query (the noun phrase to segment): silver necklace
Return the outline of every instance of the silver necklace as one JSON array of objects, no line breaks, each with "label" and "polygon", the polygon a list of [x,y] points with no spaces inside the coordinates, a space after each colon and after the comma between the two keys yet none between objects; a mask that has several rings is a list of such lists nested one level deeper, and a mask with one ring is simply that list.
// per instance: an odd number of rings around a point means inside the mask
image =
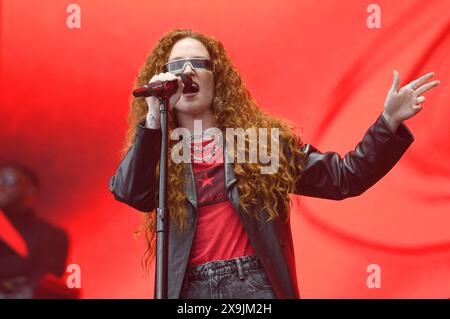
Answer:
[{"label": "silver necklace", "polygon": [[204,145],[199,146],[193,145],[191,143],[191,149],[194,150],[203,150],[201,151],[207,150],[211,148],[220,145],[218,144],[222,141],[222,137],[220,134],[220,136],[215,138],[210,142],[207,144],[203,146]]},{"label": "silver necklace", "polygon": [[199,134],[194,134],[190,135],[191,142],[193,140],[205,139],[203,138],[207,137],[211,137],[212,136],[211,131],[214,129],[218,129],[218,127],[211,127],[207,129],[201,132],[203,133]]},{"label": "silver necklace", "polygon": [[202,163],[207,161],[216,154],[217,149],[215,149],[211,151],[212,152],[203,157],[198,157],[192,154],[193,159],[197,161],[198,162],[202,162]]},{"label": "silver necklace", "polygon": [[209,147],[207,148],[199,148],[196,150],[201,150],[203,155],[203,151],[205,150],[213,147],[213,148],[210,153],[206,154],[205,156],[199,157],[192,153],[191,154],[191,155],[196,161],[205,162],[215,155],[219,149],[220,148],[220,144],[219,146],[217,141],[216,143],[214,139],[212,142],[207,145]]}]

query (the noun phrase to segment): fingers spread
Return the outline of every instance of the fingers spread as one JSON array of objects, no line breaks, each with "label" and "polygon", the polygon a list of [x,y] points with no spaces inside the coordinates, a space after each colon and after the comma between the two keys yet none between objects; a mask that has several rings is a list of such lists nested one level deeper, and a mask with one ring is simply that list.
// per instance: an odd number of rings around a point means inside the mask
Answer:
[{"label": "fingers spread", "polygon": [[414,82],[417,87],[424,83],[429,79],[434,76],[434,72],[431,72],[427,74],[422,76],[414,81]]},{"label": "fingers spread", "polygon": [[418,88],[415,92],[418,95],[422,94],[427,91],[436,86],[439,85],[440,82],[438,81],[434,81],[429,83],[428,83]]}]

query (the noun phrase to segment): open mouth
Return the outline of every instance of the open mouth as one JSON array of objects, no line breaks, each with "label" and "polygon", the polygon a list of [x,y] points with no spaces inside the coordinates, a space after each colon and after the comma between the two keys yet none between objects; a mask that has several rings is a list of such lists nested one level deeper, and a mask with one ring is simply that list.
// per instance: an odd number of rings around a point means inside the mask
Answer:
[{"label": "open mouth", "polygon": [[184,88],[183,93],[183,94],[188,95],[192,95],[196,94],[199,90],[199,85],[195,82],[193,81],[191,86],[187,87]]}]

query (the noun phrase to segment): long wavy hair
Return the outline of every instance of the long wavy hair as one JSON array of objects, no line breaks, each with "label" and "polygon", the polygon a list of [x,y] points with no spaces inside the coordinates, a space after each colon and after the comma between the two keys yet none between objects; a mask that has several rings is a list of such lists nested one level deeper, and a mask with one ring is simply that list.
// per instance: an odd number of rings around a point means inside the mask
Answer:
[{"label": "long wavy hair", "polygon": [[[238,163],[235,157],[234,166],[234,172],[238,180],[238,188],[240,199],[239,204],[242,211],[259,219],[261,215],[261,209],[265,209],[269,220],[282,216],[289,217],[289,194],[293,192],[295,186],[303,171],[302,167],[304,156],[301,152],[302,138],[295,132],[297,128],[294,124],[261,110],[250,94],[220,41],[189,29],[174,29],[166,34],[159,40],[137,75],[135,88],[141,87],[150,81],[153,75],[165,72],[164,65],[168,60],[172,47],[177,41],[188,37],[200,41],[208,51],[214,66],[214,95],[212,109],[218,128],[222,130],[225,137],[225,128],[266,128],[270,133],[272,128],[279,128],[279,139],[282,143],[271,143],[266,148],[269,155],[271,147],[278,147],[283,146],[279,151],[279,166],[277,172],[272,174],[260,174],[260,163]],[[184,190],[186,179],[179,176],[185,176],[186,169],[189,164],[183,163],[177,164],[169,160],[168,169],[168,208],[172,225],[176,224],[182,232],[186,230],[188,213],[186,206],[186,195]],[[133,145],[138,123],[144,119],[148,111],[147,101],[143,98],[131,99],[131,107],[128,118],[129,124],[125,142],[124,153]],[[154,256],[155,249],[155,210],[144,214],[143,223],[136,233],[145,232],[147,247],[143,260],[143,266],[147,269]],[[169,117],[169,135],[177,126],[176,119],[171,111]],[[245,135],[245,155],[249,159],[248,135]],[[169,139],[169,152],[177,142]],[[287,157],[283,149],[288,148],[291,156]],[[154,174],[156,179],[159,175],[159,166]],[[300,165],[296,159],[301,158]]]}]

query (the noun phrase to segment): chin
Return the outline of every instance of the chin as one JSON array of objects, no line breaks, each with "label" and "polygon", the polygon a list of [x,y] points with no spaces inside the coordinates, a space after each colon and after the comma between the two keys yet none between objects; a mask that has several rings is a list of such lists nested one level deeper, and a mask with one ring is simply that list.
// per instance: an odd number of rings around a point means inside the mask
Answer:
[{"label": "chin", "polygon": [[173,108],[175,109],[179,112],[192,115],[200,114],[208,110],[208,108],[206,108],[202,105],[199,103],[193,102],[195,103],[184,102],[180,104],[178,106],[178,104]]}]

